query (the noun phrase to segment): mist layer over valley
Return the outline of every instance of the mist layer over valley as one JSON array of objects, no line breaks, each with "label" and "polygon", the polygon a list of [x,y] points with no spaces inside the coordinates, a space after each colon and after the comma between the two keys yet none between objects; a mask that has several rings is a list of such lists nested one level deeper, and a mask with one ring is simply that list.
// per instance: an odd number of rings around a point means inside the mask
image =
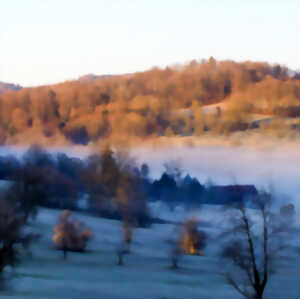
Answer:
[{"label": "mist layer over valley", "polygon": [[152,175],[157,178],[163,170],[163,162],[170,160],[177,161],[183,170],[191,175],[196,177],[203,183],[211,182],[222,185],[233,184],[254,184],[257,188],[271,189],[278,194],[287,196],[297,204],[298,195],[300,190],[300,153],[297,147],[292,148],[281,146],[264,149],[249,147],[204,146],[199,147],[179,147],[175,148],[151,149],[140,148],[133,150],[133,156],[137,157],[139,161],[148,163],[153,170]]},{"label": "mist layer over valley", "polygon": [[[259,189],[263,189],[271,191],[278,196],[278,199],[282,201],[293,201],[297,206],[300,198],[300,153],[297,146],[283,145],[282,146],[262,147],[249,147],[243,146],[237,147],[209,145],[202,145],[198,147],[180,146],[172,146],[156,147],[142,146],[129,149],[127,153],[133,159],[140,165],[144,163],[148,164],[150,168],[150,176],[154,179],[159,178],[164,170],[164,164],[168,162],[174,162],[182,171],[183,176],[187,174],[198,179],[203,184],[233,185],[236,184],[253,184]],[[83,158],[92,153],[97,153],[97,149],[84,146],[73,146],[71,147],[60,147],[46,149],[51,153],[63,152],[70,156]],[[21,157],[27,149],[27,147],[10,147],[2,146],[0,149],[0,156],[14,155]]]}]

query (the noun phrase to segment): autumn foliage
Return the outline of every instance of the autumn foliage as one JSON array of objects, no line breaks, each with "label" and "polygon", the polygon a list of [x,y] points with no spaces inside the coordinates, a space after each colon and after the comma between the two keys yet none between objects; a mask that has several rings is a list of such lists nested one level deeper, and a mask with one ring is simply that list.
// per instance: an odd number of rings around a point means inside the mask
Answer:
[{"label": "autumn foliage", "polygon": [[54,228],[55,233],[53,237],[53,241],[57,249],[65,251],[84,251],[86,247],[88,242],[92,236],[91,230],[85,227],[83,223],[71,217],[70,211],[66,210],[61,214],[58,224]]},{"label": "autumn foliage", "polygon": [[181,249],[184,254],[197,255],[203,255],[202,251],[206,244],[206,240],[207,238],[206,234],[198,229],[198,220],[193,218],[186,221],[185,221],[184,225],[184,229],[182,235],[181,234],[180,245]]},{"label": "autumn foliage", "polygon": [[[158,136],[191,135],[200,135],[207,131],[222,134],[239,130],[251,129],[248,117],[251,113],[270,114],[279,116],[296,117],[300,115],[300,85],[299,74],[291,75],[288,69],[284,66],[253,62],[238,63],[231,61],[220,61],[210,58],[209,60],[193,61],[185,65],[163,68],[156,68],[143,72],[126,75],[95,77],[85,80],[70,81],[55,85],[32,88],[25,88],[18,91],[9,91],[0,95],[0,140],[1,144],[29,143],[38,142],[61,144],[75,143],[86,144],[92,141],[113,140],[128,140],[128,136],[143,139]],[[228,110],[219,109],[213,114],[204,113],[204,105],[223,103],[230,103]]]}]

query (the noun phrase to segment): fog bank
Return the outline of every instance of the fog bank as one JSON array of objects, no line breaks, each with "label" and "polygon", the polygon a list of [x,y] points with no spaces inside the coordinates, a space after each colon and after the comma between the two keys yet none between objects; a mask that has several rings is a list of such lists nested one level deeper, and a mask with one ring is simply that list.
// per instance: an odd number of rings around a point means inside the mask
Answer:
[{"label": "fog bank", "polygon": [[136,157],[139,162],[145,162],[151,165],[151,176],[158,177],[163,170],[163,163],[170,160],[174,160],[178,161],[182,169],[191,175],[196,177],[203,183],[212,181],[216,184],[254,184],[257,188],[271,189],[284,200],[285,199],[295,200],[300,199],[300,151],[295,147],[276,147],[265,149],[259,149],[252,147],[200,146],[202,147],[186,147],[155,149],[138,148],[132,151],[132,155]]},{"label": "fog bank", "polygon": [[[199,147],[165,147],[158,149],[146,147],[137,147],[131,150],[130,155],[135,158],[138,163],[147,163],[151,170],[150,175],[154,178],[158,178],[164,170],[163,164],[171,160],[177,160],[184,172],[196,177],[203,183],[210,181],[216,184],[253,184],[259,188],[271,189],[283,200],[293,200],[297,205],[298,199],[300,203],[300,152],[297,147],[279,146],[267,148],[242,147],[214,146],[203,145]],[[53,148],[47,150],[53,153],[61,151],[66,153],[71,156],[84,157],[88,155],[91,151],[88,147],[80,146]],[[0,147],[0,155],[15,155],[20,157],[28,147]]]}]

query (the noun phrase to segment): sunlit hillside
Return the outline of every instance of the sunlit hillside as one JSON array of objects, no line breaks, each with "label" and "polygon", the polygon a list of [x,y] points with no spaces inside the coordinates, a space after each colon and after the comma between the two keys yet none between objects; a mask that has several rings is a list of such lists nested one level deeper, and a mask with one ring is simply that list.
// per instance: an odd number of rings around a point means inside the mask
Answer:
[{"label": "sunlit hillside", "polygon": [[300,111],[300,79],[298,73],[292,73],[284,66],[258,62],[237,63],[233,61],[220,61],[210,58],[209,60],[193,61],[184,65],[163,68],[154,68],[147,71],[125,75],[105,76],[86,75],[78,80],[65,82],[60,84],[30,88],[24,88],[16,92],[7,92],[0,95],[0,144],[28,144],[37,142],[50,145],[85,144],[107,141],[111,142],[152,140],[158,137],[191,136],[197,137],[210,136],[230,136],[236,132],[257,133],[264,135],[271,135],[281,138],[286,137],[293,138],[298,135]]}]

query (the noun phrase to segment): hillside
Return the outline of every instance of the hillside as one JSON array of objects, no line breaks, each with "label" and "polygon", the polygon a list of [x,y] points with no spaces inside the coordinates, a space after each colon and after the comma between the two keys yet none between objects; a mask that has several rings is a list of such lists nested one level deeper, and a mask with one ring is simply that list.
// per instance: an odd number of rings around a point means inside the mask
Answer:
[{"label": "hillside", "polygon": [[188,64],[161,69],[154,68],[144,72],[112,76],[87,75],[76,80],[54,85],[31,88],[24,88],[18,91],[0,95],[0,144],[17,144],[40,143],[58,145],[99,143],[97,142],[125,143],[153,139],[161,137],[188,136],[201,137],[205,135],[216,136],[227,136],[240,132],[268,134],[280,137],[295,137],[298,133],[300,121],[300,80],[298,72],[292,73],[284,66],[258,62],[249,62],[219,61],[212,58],[208,60],[192,61]]}]

